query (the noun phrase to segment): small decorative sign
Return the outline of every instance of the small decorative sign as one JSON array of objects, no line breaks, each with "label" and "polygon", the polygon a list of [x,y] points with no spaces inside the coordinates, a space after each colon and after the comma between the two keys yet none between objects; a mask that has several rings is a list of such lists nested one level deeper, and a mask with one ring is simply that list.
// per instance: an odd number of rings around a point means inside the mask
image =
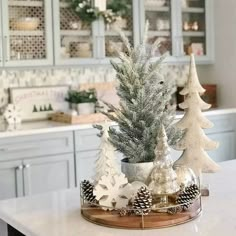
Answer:
[{"label": "small decorative sign", "polygon": [[49,86],[47,87],[42,87],[20,88],[12,88],[10,91],[10,98],[12,103],[18,106],[21,110],[22,121],[39,120],[47,119],[49,114],[54,113],[57,111],[69,111],[69,104],[64,100],[68,92],[69,86]]}]

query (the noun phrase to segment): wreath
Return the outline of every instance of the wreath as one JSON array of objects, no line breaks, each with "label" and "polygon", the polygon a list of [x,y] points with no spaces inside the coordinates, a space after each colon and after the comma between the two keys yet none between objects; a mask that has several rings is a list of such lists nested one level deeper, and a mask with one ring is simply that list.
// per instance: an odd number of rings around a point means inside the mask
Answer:
[{"label": "wreath", "polygon": [[90,23],[90,24],[101,16],[104,18],[105,22],[110,24],[116,20],[118,16],[122,17],[126,17],[130,15],[131,9],[131,0],[110,0],[107,5],[107,10],[105,11],[99,11],[99,9],[98,8],[93,6],[93,1],[91,0],[69,0],[71,3],[71,7],[83,22]]}]

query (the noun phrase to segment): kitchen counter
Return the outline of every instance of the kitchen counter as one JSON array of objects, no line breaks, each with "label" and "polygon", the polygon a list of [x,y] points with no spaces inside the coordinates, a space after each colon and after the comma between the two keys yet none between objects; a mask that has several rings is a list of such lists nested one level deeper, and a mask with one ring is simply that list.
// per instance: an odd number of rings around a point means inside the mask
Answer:
[{"label": "kitchen counter", "polygon": [[[0,138],[13,137],[25,135],[44,134],[42,133],[58,132],[69,131],[87,129],[91,128],[94,126],[91,124],[72,125],[70,124],[62,123],[50,121],[39,121],[37,122],[29,122],[23,123],[14,127],[15,126],[8,126],[5,124],[0,124]],[[208,116],[227,114],[232,113],[236,113],[236,108],[227,108],[223,109],[212,109],[203,113]],[[177,112],[176,119],[178,119],[182,117],[183,116],[183,112]],[[111,121],[111,125],[115,125],[115,123]]]},{"label": "kitchen counter", "polygon": [[124,230],[102,227],[86,221],[81,217],[80,210],[79,189],[73,189],[39,195],[23,198],[7,200],[0,202],[0,219],[2,219],[0,226],[0,235],[7,236],[6,231],[3,233],[6,228],[6,223],[12,226],[26,236],[77,236],[79,235],[88,236],[96,234],[96,236],[106,236],[110,235],[115,236],[127,236],[131,235],[138,236],[151,236],[155,235],[164,236],[168,236],[172,235],[179,236],[193,236],[198,235],[209,236],[236,235],[236,215],[234,211],[236,207],[236,185],[234,184],[236,165],[236,160],[221,163],[222,170],[215,174],[211,174],[207,181],[210,185],[210,197],[203,197],[203,212],[200,217],[190,222],[180,225],[168,228],[149,230]]}]

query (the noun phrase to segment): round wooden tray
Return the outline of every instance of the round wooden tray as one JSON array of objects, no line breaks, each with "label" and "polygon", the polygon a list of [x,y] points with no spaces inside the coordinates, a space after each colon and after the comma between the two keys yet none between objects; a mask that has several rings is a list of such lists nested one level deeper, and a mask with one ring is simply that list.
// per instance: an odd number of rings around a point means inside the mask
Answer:
[{"label": "round wooden tray", "polygon": [[183,211],[179,213],[172,215],[165,213],[158,213],[152,212],[146,216],[136,216],[134,215],[121,217],[117,211],[105,211],[99,208],[84,205],[81,210],[82,216],[87,220],[91,222],[96,224],[114,228],[135,229],[148,229],[168,227],[177,225],[185,223],[192,220],[196,218],[200,215],[202,210],[201,207],[201,200],[196,200],[188,211]]}]

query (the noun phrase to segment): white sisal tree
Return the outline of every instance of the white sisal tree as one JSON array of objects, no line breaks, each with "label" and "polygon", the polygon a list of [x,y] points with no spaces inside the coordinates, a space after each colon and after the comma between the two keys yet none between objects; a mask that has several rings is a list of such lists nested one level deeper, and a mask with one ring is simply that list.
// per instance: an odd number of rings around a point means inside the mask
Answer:
[{"label": "white sisal tree", "polygon": [[96,167],[96,173],[94,177],[95,182],[98,182],[101,178],[102,176],[119,174],[121,173],[119,170],[116,160],[115,154],[115,150],[112,144],[111,143],[110,144],[108,130],[109,132],[109,126],[108,122],[106,122],[102,125],[101,126],[97,126],[101,131],[101,140],[99,156],[95,163]]},{"label": "white sisal tree", "polygon": [[180,94],[185,96],[185,99],[183,103],[179,104],[179,107],[185,110],[184,117],[176,124],[178,128],[187,130],[184,136],[177,145],[176,148],[178,150],[183,150],[183,154],[180,157],[175,163],[175,165],[180,164],[185,165],[189,167],[194,171],[196,175],[201,177],[201,173],[207,173],[216,172],[220,167],[210,158],[205,150],[211,150],[217,148],[219,144],[217,142],[213,141],[206,136],[203,130],[204,129],[213,127],[213,123],[211,122],[203,115],[202,110],[207,110],[212,106],[206,103],[202,100],[200,96],[206,91],[201,85],[198,78],[195,62],[194,56],[195,55],[191,54],[191,58],[189,76],[188,80],[184,88],[180,93]]}]

